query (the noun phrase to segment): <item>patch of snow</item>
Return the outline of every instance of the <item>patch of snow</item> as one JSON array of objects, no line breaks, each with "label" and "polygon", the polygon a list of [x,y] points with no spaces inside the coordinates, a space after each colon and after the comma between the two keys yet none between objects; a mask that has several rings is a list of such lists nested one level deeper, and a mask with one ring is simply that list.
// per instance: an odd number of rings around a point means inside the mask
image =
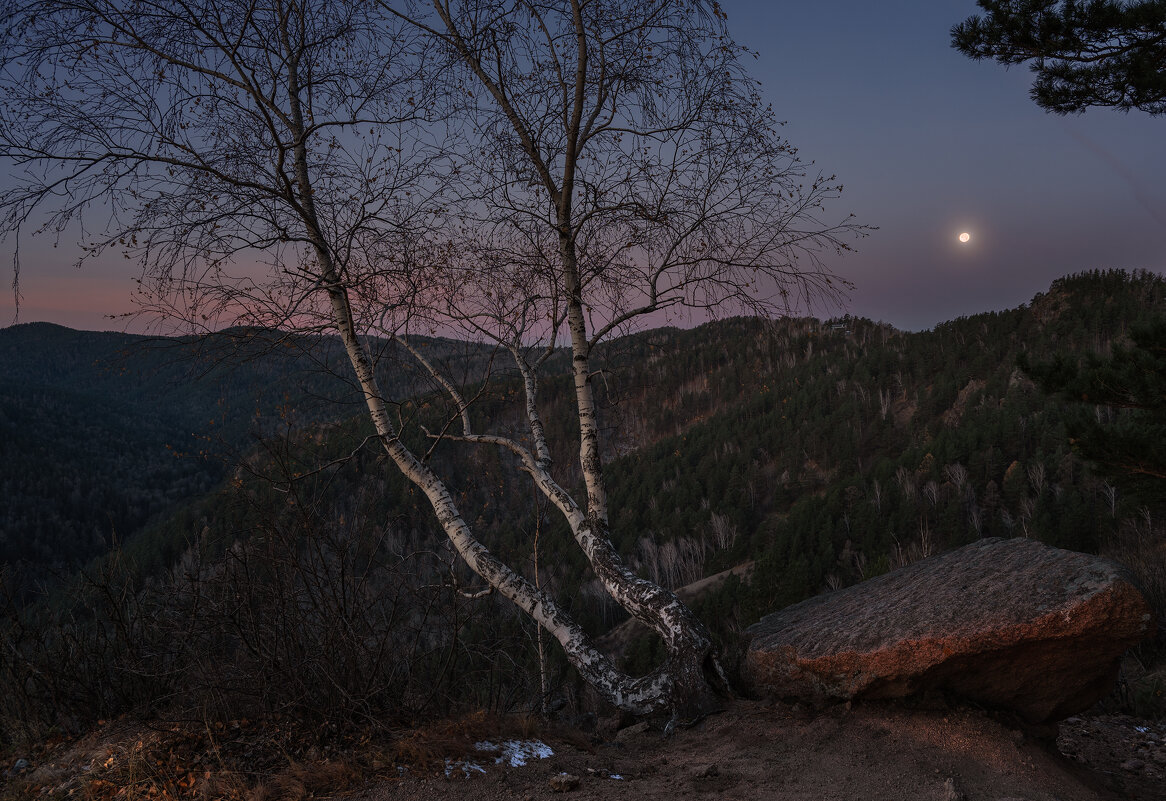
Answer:
[{"label": "patch of snow", "polygon": [[445,777],[450,778],[453,773],[460,769],[464,773],[464,778],[469,779],[473,772],[486,773],[485,769],[476,763],[466,760],[461,760],[455,761],[447,757],[445,763]]},{"label": "patch of snow", "polygon": [[608,777],[614,780],[622,780],[625,778],[621,775],[617,774],[612,774]]},{"label": "patch of snow", "polygon": [[495,758],[495,764],[507,764],[512,767],[525,766],[530,759],[544,759],[553,755],[553,750],[543,742],[536,740],[507,740],[498,745],[485,741],[477,742],[474,747],[477,751],[498,752],[499,756]]},{"label": "patch of snow", "polygon": [[1134,729],[1140,733],[1145,733],[1149,731],[1149,726],[1134,726]]}]

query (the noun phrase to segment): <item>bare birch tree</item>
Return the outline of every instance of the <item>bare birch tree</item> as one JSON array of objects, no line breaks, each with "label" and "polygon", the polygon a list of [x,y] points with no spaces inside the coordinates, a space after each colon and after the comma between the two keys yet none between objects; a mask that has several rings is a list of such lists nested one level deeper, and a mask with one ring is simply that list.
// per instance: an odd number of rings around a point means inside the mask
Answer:
[{"label": "bare birch tree", "polygon": [[[209,329],[230,322],[339,333],[381,444],[390,460],[427,498],[445,535],[469,568],[556,638],[573,666],[610,702],[638,714],[666,710],[686,718],[708,709],[725,681],[708,631],[673,593],[634,574],[612,544],[600,416],[593,384],[597,344],[644,316],[684,307],[772,312],[839,288],[817,259],[822,250],[843,249],[852,225],[823,221],[822,206],[839,188],[800,162],[748,80],[717,4],[684,0],[574,0],[373,5],[359,0],[50,0],[5,3],[0,144],[25,170],[21,184],[0,195],[8,232],[46,213],[50,230],[109,210],[87,253],[122,248],[142,262],[145,307]],[[504,448],[565,521],[605,592],[664,639],[668,656],[663,666],[643,678],[623,675],[549,594],[498,558],[476,534],[413,436],[420,423],[400,412],[378,383],[375,347],[392,340],[430,371],[454,409],[446,426],[420,432],[442,443]],[[496,421],[475,419],[473,397],[415,346],[410,335],[436,326],[455,327],[510,354],[518,380],[521,429],[503,431]],[[555,465],[538,391],[549,360],[563,340],[569,345],[578,431],[578,467]]]},{"label": "bare birch tree", "polygon": [[[385,7],[443,43],[457,67],[447,72],[451,93],[465,101],[473,159],[466,167],[464,195],[477,201],[461,212],[474,241],[471,258],[454,267],[464,279],[447,315],[510,351],[523,378],[529,425],[522,440],[473,433],[469,416],[462,417],[462,434],[446,436],[507,446],[563,516],[598,579],[617,602],[664,640],[668,661],[652,676],[625,685],[599,679],[607,697],[635,698],[634,707],[650,708],[705,696],[720,672],[707,630],[672,593],[630,571],[612,544],[609,499],[595,390],[595,349],[605,338],[648,315],[686,308],[772,313],[817,296],[832,296],[839,287],[817,259],[820,252],[846,250],[845,237],[857,230],[846,220],[831,224],[822,218],[823,204],[840,189],[799,160],[795,150],[775,132],[778,124],[749,81],[717,3],[666,0],[422,0],[415,3],[384,2]],[[569,342],[578,422],[578,465],[585,491],[577,500],[556,482],[537,402],[539,363],[561,337]]]}]

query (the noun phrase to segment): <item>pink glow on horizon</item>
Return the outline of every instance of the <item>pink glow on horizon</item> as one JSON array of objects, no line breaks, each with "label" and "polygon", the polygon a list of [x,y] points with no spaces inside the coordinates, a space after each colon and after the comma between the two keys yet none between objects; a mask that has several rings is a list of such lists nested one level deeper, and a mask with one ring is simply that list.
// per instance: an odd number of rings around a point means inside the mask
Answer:
[{"label": "pink glow on horizon", "polygon": [[13,289],[8,280],[0,293],[0,328],[16,323],[48,322],[82,330],[111,330],[141,332],[145,330],[147,321],[119,316],[136,310],[130,297],[134,284],[125,277],[115,278],[78,273],[70,276],[38,274],[35,269],[23,269],[20,276],[20,304],[17,310]]}]

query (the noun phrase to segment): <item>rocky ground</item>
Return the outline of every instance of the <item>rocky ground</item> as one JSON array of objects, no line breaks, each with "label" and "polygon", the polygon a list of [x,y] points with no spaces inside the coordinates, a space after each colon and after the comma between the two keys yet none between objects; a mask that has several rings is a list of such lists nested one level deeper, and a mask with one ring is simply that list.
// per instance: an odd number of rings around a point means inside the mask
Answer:
[{"label": "rocky ground", "polygon": [[[908,798],[924,801],[1166,801],[1166,722],[1103,714],[1078,716],[1053,727],[1025,730],[1008,719],[974,709],[885,702],[834,706],[816,711],[796,705],[740,700],[694,727],[666,737],[650,724],[590,732],[497,724],[494,720],[464,721],[400,738],[394,745],[316,748],[297,735],[270,749],[271,733],[242,728],[199,733],[180,727],[114,722],[79,740],[48,747],[0,780],[0,799],[237,799],[241,801],[302,801],[310,798],[361,801],[528,801],[547,798],[670,801],[686,798],[746,799],[750,801],[901,801]],[[554,755],[529,754],[525,766],[494,763],[501,754],[473,748],[483,738],[500,745],[507,739],[545,742]]]},{"label": "rocky ground", "polygon": [[1166,799],[1166,768],[1162,766],[1165,725],[1119,716],[1080,717],[1064,724],[1055,743],[1048,739],[1053,729],[1025,732],[981,711],[963,709],[914,709],[893,705],[838,706],[815,713],[788,705],[741,702],[690,730],[680,731],[668,740],[642,723],[588,749],[555,742],[556,755],[521,767],[486,766],[485,774],[454,767],[449,776],[409,774],[353,795],[360,801],[504,801],[527,801],[556,797],[599,800],[633,798],[661,801],[689,798],[746,799],[750,801],[919,800],[936,801],[1081,801]]},{"label": "rocky ground", "polygon": [[1125,715],[1074,716],[1061,723],[1056,743],[1058,751],[1069,759],[1085,767],[1100,781],[1126,798],[1166,798],[1166,720],[1150,721]]}]

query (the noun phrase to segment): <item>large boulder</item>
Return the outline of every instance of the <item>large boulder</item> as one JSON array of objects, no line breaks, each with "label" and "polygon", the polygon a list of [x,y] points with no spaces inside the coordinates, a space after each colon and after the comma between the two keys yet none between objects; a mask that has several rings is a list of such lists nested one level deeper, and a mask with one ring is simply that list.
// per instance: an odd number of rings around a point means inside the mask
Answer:
[{"label": "large boulder", "polygon": [[1052,548],[1030,539],[986,539],[833,593],[818,596],[765,617],[747,630],[752,637],[746,660],[747,675],[758,693],[785,698],[896,698],[938,688],[988,706],[1015,710],[1032,722],[1055,720],[1086,709],[1106,694],[1115,680],[1121,653],[1154,630],[1150,607],[1123,568],[1103,558]]}]

